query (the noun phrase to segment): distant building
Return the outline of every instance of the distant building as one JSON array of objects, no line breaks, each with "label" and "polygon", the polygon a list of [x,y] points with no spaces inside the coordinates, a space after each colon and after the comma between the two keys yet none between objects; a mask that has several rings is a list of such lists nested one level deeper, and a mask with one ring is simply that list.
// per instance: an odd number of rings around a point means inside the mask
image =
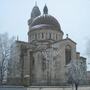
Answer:
[{"label": "distant building", "polygon": [[48,9],[46,5],[45,6],[43,10],[43,12],[42,16],[38,6],[36,5],[35,5],[32,10],[30,19],[28,21],[29,28],[28,35],[28,42],[25,42],[17,40],[13,46],[12,47],[11,59],[10,63],[11,63],[9,67],[10,67],[10,73],[8,73],[8,83],[20,85],[24,84],[35,85],[56,85],[62,85],[66,83],[67,83],[67,77],[65,74],[66,65],[70,63],[71,60],[79,60],[81,64],[83,63],[85,69],[82,69],[86,71],[86,58],[81,57],[79,53],[76,50],[76,42],[69,38],[67,33],[67,36],[64,40],[63,36],[64,34],[59,23],[56,18],[48,14]]}]

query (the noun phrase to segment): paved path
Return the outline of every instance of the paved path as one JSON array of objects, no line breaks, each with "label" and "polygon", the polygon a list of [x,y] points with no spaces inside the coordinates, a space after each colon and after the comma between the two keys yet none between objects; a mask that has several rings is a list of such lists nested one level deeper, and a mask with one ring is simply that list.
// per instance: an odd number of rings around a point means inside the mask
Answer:
[{"label": "paved path", "polygon": [[14,87],[16,88],[12,87],[8,87],[2,88],[0,86],[0,90],[27,90],[27,88],[20,88]]},{"label": "paved path", "polygon": [[[27,88],[21,87],[2,87],[4,88],[0,87],[0,90],[72,90],[72,88],[70,87],[63,87],[65,88],[61,87],[40,87],[42,88],[38,87],[31,87]],[[78,90],[90,90],[90,86],[82,86],[84,87],[79,87]],[[73,89],[75,90],[75,88]]]}]

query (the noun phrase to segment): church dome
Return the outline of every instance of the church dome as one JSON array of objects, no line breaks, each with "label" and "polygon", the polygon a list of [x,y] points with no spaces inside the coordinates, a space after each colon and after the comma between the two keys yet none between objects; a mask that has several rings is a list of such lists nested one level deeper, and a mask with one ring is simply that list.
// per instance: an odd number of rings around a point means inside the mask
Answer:
[{"label": "church dome", "polygon": [[31,25],[32,28],[37,27],[35,28],[40,27],[47,27],[52,29],[53,28],[58,29],[56,30],[61,30],[59,22],[56,20],[57,19],[52,16],[48,14],[43,14],[43,15],[36,17],[33,21]]},{"label": "church dome", "polygon": [[43,11],[43,15],[40,15],[34,18],[33,18],[31,23],[29,22],[28,26],[29,24],[29,32],[28,33],[29,37],[29,41],[31,42],[35,42],[36,43],[35,41],[39,41],[42,42],[43,41],[44,42],[45,40],[45,44],[47,42],[48,44],[48,40],[50,42],[61,40],[63,36],[63,31],[62,31],[59,23],[56,18],[48,14],[48,9],[46,5],[45,4]]},{"label": "church dome", "polygon": [[48,9],[46,5],[44,7],[43,11],[43,15],[40,15],[40,12],[38,7],[37,6],[36,4],[32,11],[31,16],[33,16],[33,11],[34,13],[34,15],[38,16],[34,18],[30,26],[32,31],[33,28],[34,30],[37,29],[45,29],[45,28],[49,29],[53,29],[61,31],[61,28],[59,23],[56,18],[48,14]]}]

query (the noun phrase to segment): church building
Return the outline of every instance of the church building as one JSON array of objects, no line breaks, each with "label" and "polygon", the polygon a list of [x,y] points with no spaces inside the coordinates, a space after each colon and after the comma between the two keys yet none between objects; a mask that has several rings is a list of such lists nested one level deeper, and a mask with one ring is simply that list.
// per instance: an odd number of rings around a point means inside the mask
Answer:
[{"label": "church building", "polygon": [[79,60],[83,61],[83,64],[86,65],[86,58],[80,56],[80,53],[76,51],[76,42],[72,40],[72,39],[68,37],[68,33],[66,36],[66,38],[63,38],[64,32],[63,32],[59,23],[57,19],[53,16],[49,14],[48,13],[48,9],[46,5],[45,5],[43,10],[43,14],[41,14],[41,13],[38,6],[36,5],[35,5],[32,10],[30,19],[28,21],[29,30],[28,31],[28,42],[27,42],[16,40],[14,44],[12,45],[11,49],[11,58],[9,68],[10,66],[10,73],[8,73],[8,77],[7,79],[8,83],[18,85],[22,85],[27,83],[28,85],[37,86],[45,86],[62,85],[66,83],[67,82],[66,69],[66,65],[70,63],[71,60]]}]

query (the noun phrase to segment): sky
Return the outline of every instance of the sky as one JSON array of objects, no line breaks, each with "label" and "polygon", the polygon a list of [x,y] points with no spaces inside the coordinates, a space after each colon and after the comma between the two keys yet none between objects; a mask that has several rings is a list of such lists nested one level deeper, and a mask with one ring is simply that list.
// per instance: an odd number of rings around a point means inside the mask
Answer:
[{"label": "sky", "polygon": [[[90,38],[90,0],[0,0],[0,33],[5,33],[6,31],[9,35],[10,36],[15,36],[15,37],[19,36],[19,40],[26,41],[27,41],[28,24],[27,22],[30,17],[32,9],[35,5],[35,1],[37,1],[37,5],[42,13],[43,13],[43,8],[45,4],[47,5],[48,9],[48,13],[53,16],[59,21],[61,28],[64,33],[64,39],[66,36],[66,34],[68,34],[70,38],[76,42],[77,44],[77,51],[81,53],[81,56],[83,56],[87,57],[86,52],[87,42]],[[90,70],[90,65],[88,65],[88,70]],[[89,57],[88,59],[88,63],[90,63]]]}]

